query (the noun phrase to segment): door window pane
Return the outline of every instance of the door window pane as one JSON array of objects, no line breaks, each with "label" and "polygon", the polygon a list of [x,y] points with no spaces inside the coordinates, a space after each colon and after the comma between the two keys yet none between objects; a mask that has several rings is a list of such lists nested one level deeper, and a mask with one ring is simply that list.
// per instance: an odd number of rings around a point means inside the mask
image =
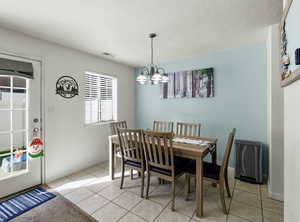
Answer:
[{"label": "door window pane", "polygon": [[26,88],[26,79],[24,78],[14,77],[13,80],[13,87],[17,87]]},{"label": "door window pane", "polygon": [[18,133],[13,133],[13,146],[14,150],[18,149],[23,150],[21,149],[26,149],[26,141],[27,143],[26,136],[26,132],[16,132]]},{"label": "door window pane", "polygon": [[10,134],[0,134],[0,154],[6,152],[10,152]]},{"label": "door window pane", "polygon": [[14,151],[13,160],[13,170],[16,171],[22,170],[26,169],[27,164],[26,161],[26,142],[27,144],[26,136],[26,132],[19,132],[17,133],[13,133],[13,147]]},{"label": "door window pane", "polygon": [[10,87],[11,85],[11,80],[9,76],[0,76],[0,87]]},{"label": "door window pane", "polygon": [[1,88],[0,86],[0,109],[6,109],[10,108],[10,89],[8,88]]},{"label": "door window pane", "polygon": [[0,110],[0,132],[6,132],[10,131],[10,111],[8,110]]},{"label": "door window pane", "polygon": [[12,117],[13,123],[13,128],[14,132],[16,130],[22,130],[26,129],[26,111],[20,110],[17,110],[13,111],[13,119]]},{"label": "door window pane", "polygon": [[13,100],[13,109],[25,109],[26,107],[26,90],[24,89],[15,89],[14,87]]}]

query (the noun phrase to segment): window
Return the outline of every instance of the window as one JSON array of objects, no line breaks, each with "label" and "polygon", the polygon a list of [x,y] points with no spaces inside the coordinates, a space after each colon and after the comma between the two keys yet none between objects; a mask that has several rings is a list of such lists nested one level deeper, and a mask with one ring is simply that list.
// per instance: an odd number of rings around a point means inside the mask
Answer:
[{"label": "window", "polygon": [[85,124],[90,124],[108,122],[114,121],[117,119],[116,100],[117,79],[113,77],[106,75],[99,74],[95,73],[87,72],[85,74]]},{"label": "window", "polygon": [[[26,171],[28,168],[27,156],[28,134],[28,105],[29,79],[8,75],[0,75],[0,149],[0,163],[2,162],[0,170],[0,180],[11,176],[16,173]],[[18,155],[19,160],[16,161]]]}]

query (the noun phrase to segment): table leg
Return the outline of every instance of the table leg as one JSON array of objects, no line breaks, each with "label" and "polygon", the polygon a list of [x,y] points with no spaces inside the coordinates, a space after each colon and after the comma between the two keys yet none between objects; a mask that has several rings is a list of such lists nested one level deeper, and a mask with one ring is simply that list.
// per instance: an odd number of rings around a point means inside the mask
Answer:
[{"label": "table leg", "polygon": [[[212,162],[216,167],[217,161],[217,144],[215,144],[215,148],[213,152],[211,153],[212,157]],[[217,187],[217,184],[216,183],[212,183],[213,188],[214,187]]]},{"label": "table leg", "polygon": [[114,172],[115,162],[114,164],[115,160],[115,146],[112,142],[111,138],[109,138],[109,157],[110,155],[109,162],[109,172],[111,180],[114,180]]},{"label": "table leg", "polygon": [[212,162],[215,166],[217,163],[217,145],[216,143],[215,148],[211,155],[212,155]]},{"label": "table leg", "polygon": [[202,157],[196,160],[196,216],[201,217],[203,217],[203,162]]}]

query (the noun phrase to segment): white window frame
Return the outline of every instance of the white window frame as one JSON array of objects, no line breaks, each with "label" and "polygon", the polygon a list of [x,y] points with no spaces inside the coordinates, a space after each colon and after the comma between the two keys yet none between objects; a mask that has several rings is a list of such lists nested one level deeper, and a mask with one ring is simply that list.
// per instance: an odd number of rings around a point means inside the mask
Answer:
[{"label": "white window frame", "polygon": [[[93,72],[87,71],[86,70],[85,75],[91,75],[108,78],[111,78],[112,80],[113,85],[112,86],[112,91],[113,109],[113,114],[112,112],[113,119],[108,121],[105,121],[101,120],[100,114],[98,117],[98,120],[94,122],[87,122],[86,114],[87,110],[86,105],[87,100],[86,99],[86,92],[83,93],[85,93],[84,98],[84,109],[85,109],[84,125],[89,126],[107,124],[117,121],[117,88],[118,86],[117,79],[115,76],[107,74]],[[101,113],[100,106],[100,99],[99,97],[98,109],[98,113]],[[86,88],[88,86],[86,80],[85,76],[84,79],[84,84]]]}]

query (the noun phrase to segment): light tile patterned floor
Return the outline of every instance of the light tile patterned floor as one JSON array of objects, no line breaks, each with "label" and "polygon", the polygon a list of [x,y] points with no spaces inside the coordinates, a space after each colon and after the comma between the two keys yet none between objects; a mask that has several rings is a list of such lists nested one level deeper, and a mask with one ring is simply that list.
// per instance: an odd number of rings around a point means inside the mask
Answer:
[{"label": "light tile patterned floor", "polygon": [[[283,222],[283,203],[268,198],[267,186],[263,185],[256,185],[243,182],[231,178],[230,183],[232,191],[233,197],[225,199],[230,210],[228,215],[223,215],[217,190],[211,184],[206,182],[204,188],[204,218],[199,218],[195,216],[195,192],[191,193],[187,202],[184,198],[184,177],[180,178],[176,186],[175,212],[170,211],[170,185],[158,185],[157,178],[151,178],[151,183],[149,201],[140,197],[140,179],[136,177],[132,180],[128,177],[125,178],[124,185],[124,189],[119,190],[120,178],[110,182],[108,171],[108,163],[105,162],[66,177],[62,178],[51,183],[49,185],[53,190],[58,192],[78,206],[84,211],[93,216],[97,221],[112,222],[143,222],[147,221],[164,222],[249,222]],[[192,191],[194,190],[192,180]]]}]

